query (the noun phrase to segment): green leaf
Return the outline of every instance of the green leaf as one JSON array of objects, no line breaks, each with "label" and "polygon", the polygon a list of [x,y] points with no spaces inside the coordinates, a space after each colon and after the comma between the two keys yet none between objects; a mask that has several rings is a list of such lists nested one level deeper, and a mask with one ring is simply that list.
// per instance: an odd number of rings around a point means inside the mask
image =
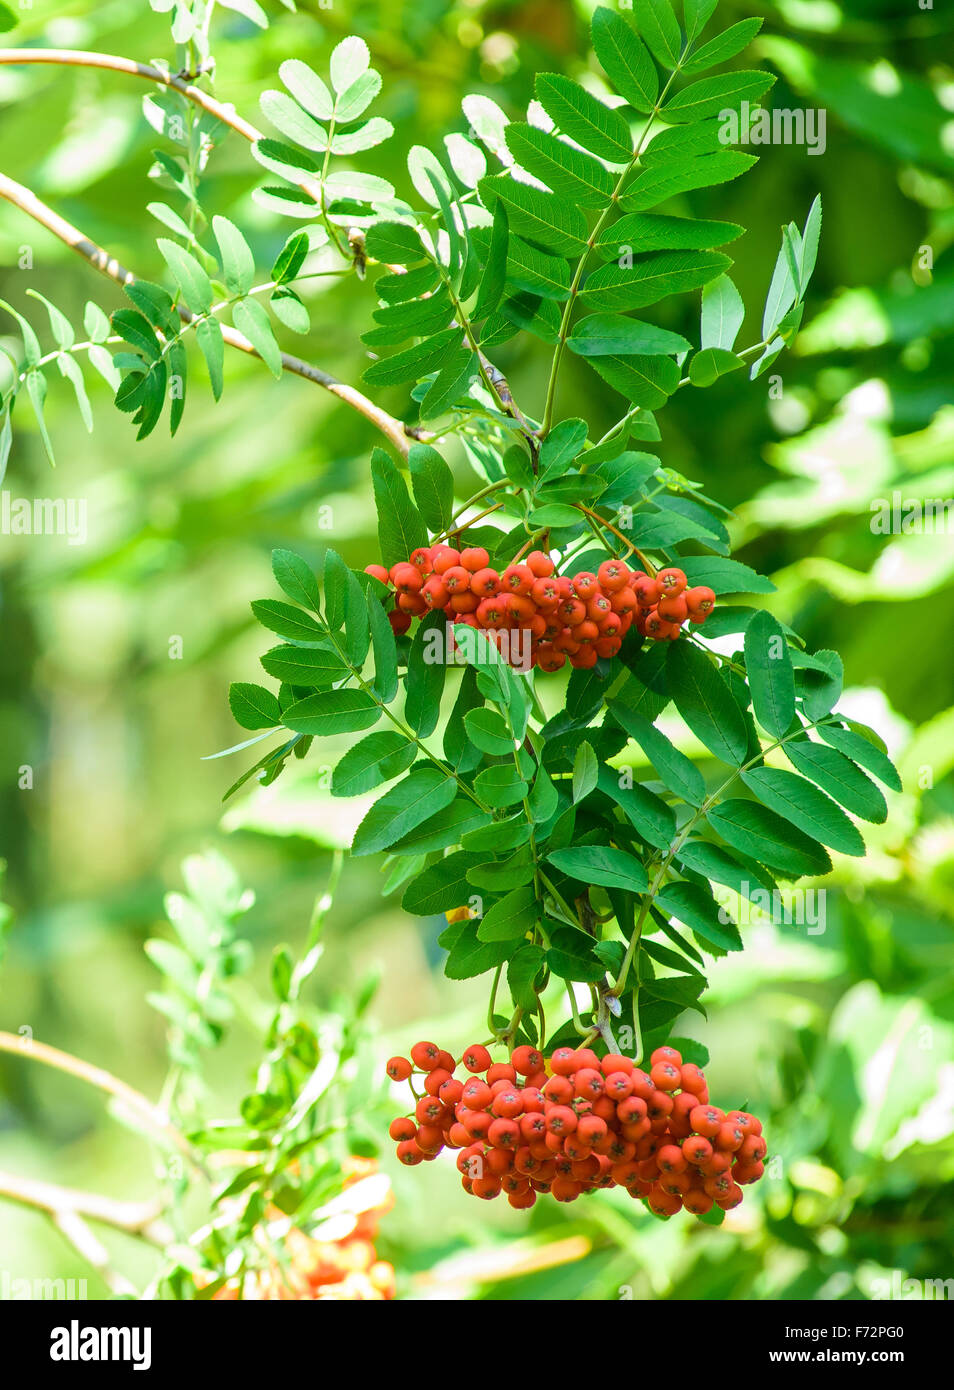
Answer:
[{"label": "green leaf", "polygon": [[276,380],[281,377],[283,368],[281,351],[276,341],[266,310],[255,299],[247,298],[235,303],[232,307],[232,318],[236,329],[247,337]]},{"label": "green leaf", "polygon": [[682,65],[682,70],[687,73],[706,70],[711,67],[719,65],[743,50],[761,29],[763,22],[762,17],[754,17],[737,22],[696,50]]},{"label": "green leaf", "polygon": [[606,972],[605,964],[595,955],[593,939],[580,930],[566,926],[562,926],[550,933],[552,945],[546,953],[546,963],[551,972],[564,980],[595,983],[603,979]]},{"label": "green leaf", "polygon": [[847,756],[868,769],[883,783],[896,791],[902,791],[902,781],[894,765],[883,751],[862,734],[833,724],[820,724],[817,730],[825,740]]},{"label": "green leaf", "polygon": [[651,254],[629,266],[614,264],[601,267],[590,275],[581,296],[582,301],[596,310],[627,311],[656,303],[666,297],[701,287],[721,274],[731,263],[730,258],[717,251],[676,251]]},{"label": "green leaf", "polygon": [[528,783],[520,775],[514,765],[500,764],[485,769],[476,776],[473,788],[483,803],[495,809],[507,807],[522,801],[526,796],[529,789]]},{"label": "green leaf", "polygon": [[308,614],[293,606],[277,600],[255,600],[251,605],[253,612],[260,623],[270,630],[287,639],[306,643],[313,642],[327,635],[327,629]]},{"label": "green leaf", "polygon": [[45,452],[51,465],[55,467],[55,461],[52,443],[44,418],[44,407],[47,389],[46,380],[42,372],[31,370],[26,374],[25,383],[28,397],[32,406]]},{"label": "green leaf", "polygon": [[[56,359],[61,374],[69,380],[73,388],[79,410],[87,431],[92,432],[93,426],[93,420],[92,411],[81,370],[76,360],[71,356],[64,354]],[[181,415],[182,400],[174,400],[173,406]],[[179,348],[184,353],[180,343]]]},{"label": "green leaf", "polygon": [[822,219],[821,195],[816,195],[811,207],[802,233],[798,261],[799,299],[804,296],[815,267],[820,238]]},{"label": "green leaf", "polygon": [[389,455],[379,448],[374,448],[371,457],[371,473],[378,520],[378,531],[382,563],[388,567],[409,557],[414,550],[427,545],[428,539],[424,523],[411,501],[404,479]]},{"label": "green leaf", "polygon": [[710,826],[732,847],[777,871],[796,877],[804,875],[823,875],[831,870],[831,862],[827,854],[817,842],[774,812],[756,802],[739,799],[728,799],[710,810],[707,815]]},{"label": "green leaf", "polygon": [[398,731],[384,731],[371,734],[350,748],[336,765],[332,778],[331,795],[345,797],[363,794],[398,776],[412,764],[417,754],[417,747]]},{"label": "green leaf", "polygon": [[368,603],[372,649],[375,670],[373,687],[383,703],[390,703],[395,697],[398,687],[397,648],[394,633],[382,604],[372,596]]},{"label": "green leaf", "polygon": [[330,73],[333,90],[339,95],[344,92],[368,70],[370,55],[368,47],[362,38],[352,35],[341,40],[332,51],[330,62]]},{"label": "green leaf", "polygon": [[679,25],[668,0],[634,0],[634,13],[637,29],[658,61],[665,67],[671,70],[678,66],[682,50],[682,40]]},{"label": "green leaf", "polygon": [[775,83],[775,76],[766,72],[740,70],[700,79],[685,88],[666,104],[662,111],[663,118],[670,123],[697,121],[721,115],[725,111],[739,107],[742,102],[756,103]]},{"label": "green leaf", "polygon": [[579,320],[567,340],[567,347],[578,355],[586,357],[639,355],[643,356],[672,355],[692,350],[690,342],[679,334],[618,314],[591,314]]},{"label": "green leaf", "polygon": [[415,227],[406,223],[391,221],[381,221],[373,224],[367,230],[365,244],[367,255],[372,259],[383,262],[403,265],[414,264],[422,259],[425,253],[420,237]]},{"label": "green leaf", "polygon": [[540,449],[539,464],[539,482],[544,483],[563,474],[570,463],[580,455],[586,441],[588,429],[585,421],[577,418],[569,418],[559,422],[551,428]]},{"label": "green leaf", "polygon": [[334,111],[334,102],[332,96],[323,80],[303,60],[291,59],[283,62],[279,67],[279,78],[305,110],[320,121],[330,120]]},{"label": "green leaf", "polygon": [[437,767],[425,766],[414,769],[407,777],[392,788],[371,807],[356,831],[351,852],[356,856],[370,854],[389,847],[408,833],[442,811],[454,800],[457,788],[455,780]]},{"label": "green leaf", "polygon": [[494,968],[505,961],[509,954],[510,942],[481,942],[478,938],[476,923],[469,921],[455,923],[441,935],[440,943],[450,949],[444,968],[445,976],[450,979],[465,979],[472,978]]},{"label": "green leaf", "polygon": [[716,7],[718,0],[683,0],[684,23],[687,42],[691,43],[701,32],[710,18]]},{"label": "green leaf", "polygon": [[27,288],[26,293],[43,304],[47,312],[52,333],[57,346],[64,350],[71,347],[75,340],[75,334],[66,316],[53,304],[35,289]]},{"label": "green leaf", "polygon": [[579,207],[602,208],[611,200],[614,184],[613,177],[605,167],[589,155],[561,141],[551,134],[525,123],[510,123],[506,129],[506,141],[512,155],[521,166],[545,183],[556,194],[569,199]]},{"label": "green leaf", "polygon": [[440,453],[429,445],[418,443],[411,445],[408,461],[415,501],[422,517],[431,531],[442,532],[450,524],[453,514],[454,481],[452,472]]},{"label": "green leaf", "polygon": [[694,355],[689,364],[689,378],[693,385],[701,389],[711,386],[722,377],[744,366],[743,360],[731,352],[718,348],[705,348]]},{"label": "green leaf", "polygon": [[281,725],[283,721],[277,698],[273,693],[262,687],[250,683],[232,682],[229,692],[229,705],[234,718],[242,727],[251,730]]},{"label": "green leaf", "polygon": [[523,943],[507,963],[507,981],[514,1004],[531,1013],[536,1007],[536,996],[533,989],[534,983],[544,964],[545,954],[540,946],[530,943]]},{"label": "green leaf", "polygon": [[679,370],[675,362],[667,357],[653,356],[628,355],[624,356],[598,356],[591,359],[591,365],[598,374],[632,403],[644,409],[653,410],[660,408],[677,388],[679,380]]},{"label": "green leaf", "polygon": [[545,769],[541,766],[538,770],[528,798],[528,807],[536,824],[548,822],[556,813],[560,806],[560,799],[556,789]]},{"label": "green leaf", "polygon": [[221,397],[224,383],[224,344],[221,326],[215,318],[204,318],[196,324],[195,331],[196,341],[206,363],[214,399],[218,401]]},{"label": "green leaf", "polygon": [[842,693],[844,675],[842,660],[836,651],[816,651],[809,661],[806,653],[797,653],[793,659],[796,665],[811,667],[806,671],[799,673],[798,683],[804,709],[809,718],[816,720],[824,718],[832,709]]},{"label": "green leaf", "polygon": [[405,910],[420,916],[427,916],[449,911],[466,904],[472,895],[472,887],[466,877],[468,870],[480,863],[480,856],[471,852],[459,851],[440,860],[413,880],[405,890],[401,903]]},{"label": "green leaf", "polygon": [[468,711],[464,716],[464,724],[470,739],[481,751],[492,756],[510,756],[514,750],[514,741],[506,723],[496,711],[484,708],[477,708]]},{"label": "green leaf", "polygon": [[261,110],[271,124],[290,140],[306,149],[321,153],[328,149],[328,130],[316,121],[283,91],[267,90],[260,97]]},{"label": "green leaf", "polygon": [[337,653],[329,649],[285,645],[273,648],[260,658],[264,670],[274,678],[291,685],[326,690],[349,675],[349,669],[341,660]]},{"label": "green leaf", "polygon": [[601,233],[595,244],[596,251],[607,260],[617,260],[627,252],[640,253],[659,250],[712,249],[735,239],[743,233],[744,228],[738,224],[667,215],[635,212],[626,214]]},{"label": "green leaf", "polygon": [[779,740],[788,731],[795,717],[795,690],[794,675],[786,637],[779,623],[766,611],[762,611],[747,625],[744,642],[746,670],[756,719],[767,732]]},{"label": "green leaf", "polygon": [[449,357],[435,379],[420,404],[420,416],[422,421],[435,419],[450,409],[467,395],[471,382],[479,376],[479,364],[477,356],[468,349],[460,349]]},{"label": "green leaf", "polygon": [[705,798],[705,780],[694,764],[670,742],[666,736],[638,712],[619,699],[607,700],[607,709],[630,736],[639,744],[668,789],[693,806],[699,807]]},{"label": "green leaf", "polygon": [[528,886],[513,890],[488,909],[477,928],[477,936],[481,942],[513,941],[524,937],[528,931],[532,930],[539,917],[540,911],[534,888]]},{"label": "green leaf", "polygon": [[841,809],[820,789],[797,774],[781,769],[762,767],[741,773],[743,782],[764,804],[797,827],[810,826],[813,838],[843,854],[864,857],[865,847],[861,834]]},{"label": "green leaf", "polygon": [[295,279],[305,260],[310,248],[309,236],[304,232],[298,232],[290,236],[272,266],[271,277],[276,285],[282,285]]},{"label": "green leaf", "polygon": [[799,252],[792,237],[799,235],[791,223],[787,228],[783,229],[782,244],[777,258],[764,309],[762,328],[762,338],[766,343],[770,343],[781,321],[797,300],[799,272],[798,268]]},{"label": "green leaf", "polygon": [[709,586],[718,595],[744,593],[773,593],[775,588],[771,581],[740,562],[721,557],[699,557],[693,556],[684,558],[680,563],[686,575],[690,586]]},{"label": "green leaf", "polygon": [[212,282],[200,262],[176,243],[164,238],[158,238],[156,244],[173,275],[187,306],[193,313],[204,314],[211,309],[214,298]]},{"label": "green leaf", "polygon": [[647,50],[629,25],[617,14],[602,5],[594,13],[591,24],[591,35],[594,51],[601,65],[618,92],[638,111],[648,112],[653,109],[659,90],[658,74]]},{"label": "green leaf", "polygon": [[275,579],[285,594],[294,601],[311,609],[316,613],[320,613],[321,609],[319,589],[317,580],[309,565],[302,557],[291,551],[280,548],[273,550],[271,558],[272,568]]},{"label": "green leaf", "polygon": [[582,882],[623,889],[628,892],[640,893],[648,890],[648,879],[641,861],[631,854],[611,846],[587,845],[582,847],[559,850],[547,856],[548,861],[561,871]]},{"label": "green leaf", "polygon": [[699,839],[690,839],[681,846],[675,857],[681,863],[712,881],[727,886],[740,895],[758,901],[764,898],[766,888],[752,868],[743,865],[721,847]]},{"label": "green leaf", "polygon": [[286,727],[296,732],[317,736],[354,732],[370,727],[381,715],[380,705],[371,695],[360,689],[346,688],[325,691],[296,701],[284,713],[282,720]]},{"label": "green leaf", "polygon": [[584,740],[579,746],[574,759],[572,781],[572,795],[574,804],[579,803],[596,787],[599,773],[599,762],[591,745]]},{"label": "green leaf", "polygon": [[726,275],[721,275],[704,288],[702,298],[701,345],[703,349],[713,348],[731,352],[744,319],[745,312],[743,300],[731,279]]},{"label": "green leaf", "polygon": [[[360,75],[339,95],[336,103],[335,118],[339,126],[348,124],[358,119],[381,91],[382,81],[380,74],[370,69]],[[389,123],[381,122],[381,126],[387,126],[389,136],[392,131]],[[341,138],[347,149],[349,141],[347,136]]]},{"label": "green leaf", "polygon": [[242,232],[227,218],[217,215],[212,217],[212,227],[219,249],[226,286],[232,295],[246,295],[254,282],[255,263],[253,254]]},{"label": "green leaf", "polygon": [[740,151],[724,150],[714,153],[667,160],[646,168],[621,196],[620,205],[626,212],[636,212],[652,208],[682,193],[721,184],[735,179],[748,170],[758,158]]},{"label": "green leaf", "polygon": [[666,803],[647,788],[638,783],[627,785],[621,780],[622,772],[604,765],[600,769],[598,783],[599,789],[619,806],[642,840],[658,849],[668,853],[676,833],[675,815]]},{"label": "green leaf", "polygon": [[746,727],[740,710],[712,662],[705,654],[684,639],[670,644],[667,660],[667,677],[671,694],[680,715],[691,730],[710,751],[729,765],[740,765],[746,757],[748,745]]},{"label": "green leaf", "polygon": [[[478,187],[482,202],[496,216],[502,204],[511,228],[524,238],[562,256],[578,256],[585,249],[587,238],[586,219],[580,209],[553,194],[503,175],[482,178]],[[482,317],[475,312],[474,318]]]},{"label": "green leaf", "polygon": [[731,921],[723,922],[720,918],[718,905],[710,894],[696,884],[682,882],[665,885],[656,896],[656,904],[666,915],[674,917],[692,930],[696,936],[725,951],[742,950],[742,942],[737,929]]},{"label": "green leaf", "polygon": [[473,321],[478,321],[493,312],[498,306],[505,289],[509,235],[508,213],[506,204],[501,198],[493,211],[493,224],[489,246],[476,300],[472,314]]},{"label": "green leaf", "polygon": [[448,351],[462,343],[462,330],[457,327],[452,327],[428,337],[425,341],[385,359],[373,363],[364,371],[364,379],[371,384],[384,385],[393,385],[419,379],[430,371],[440,367]]},{"label": "green leaf", "polygon": [[570,291],[570,271],[566,260],[561,257],[549,255],[512,234],[509,240],[506,268],[507,285],[547,299],[560,301],[568,298]]},{"label": "green leaf", "polygon": [[446,646],[446,618],[442,611],[425,614],[413,638],[408,658],[406,685],[405,717],[412,730],[423,738],[434,731],[440,716],[440,705],[447,668],[445,656]]},{"label": "green leaf", "polygon": [[784,745],[786,756],[797,770],[813,781],[850,812],[874,823],[883,823],[887,818],[887,804],[882,793],[875,785],[850,759],[833,747],[806,739],[788,740]]},{"label": "green leaf", "polygon": [[633,144],[628,125],[619,112],[608,106],[566,76],[550,73],[540,73],[535,80],[535,93],[539,102],[561,132],[595,155],[616,164],[628,164],[633,157]]}]

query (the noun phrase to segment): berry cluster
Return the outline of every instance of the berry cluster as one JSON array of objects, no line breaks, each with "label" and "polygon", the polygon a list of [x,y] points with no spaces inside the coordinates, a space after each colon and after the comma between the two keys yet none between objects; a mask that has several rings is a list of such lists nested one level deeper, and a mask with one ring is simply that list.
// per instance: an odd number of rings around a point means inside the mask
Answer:
[{"label": "berry cluster", "polygon": [[[396,633],[406,632],[413,617],[437,610],[445,612],[450,620],[484,630],[502,649],[514,665],[537,666],[546,671],[558,671],[568,659],[574,668],[591,668],[599,658],[615,656],[631,624],[644,636],[660,641],[675,640],[684,621],[703,624],[715,604],[715,593],[706,586],[688,587],[684,571],[669,566],[652,576],[641,570],[630,570],[620,559],[607,559],[595,574],[583,571],[572,576],[557,575],[553,561],[542,551],[532,551],[522,563],[512,563],[501,573],[490,567],[488,550],[478,547],[461,550],[440,544],[415,550],[407,560],[390,567],[370,564],[365,571],[395,590],[395,607],[388,616]],[[515,634],[524,640],[514,644]]]},{"label": "berry cluster", "polygon": [[460,1150],[457,1163],[467,1193],[489,1200],[505,1192],[511,1207],[530,1208],[542,1192],[566,1203],[594,1189],[621,1186],[662,1219],[684,1209],[701,1217],[715,1205],[727,1211],[742,1202],[742,1187],[763,1176],[766,1147],[759,1120],[744,1111],[723,1112],[710,1104],[704,1073],[667,1045],[653,1051],[648,1074],[623,1055],[598,1056],[589,1049],[557,1048],[548,1060],[532,1045],[517,1046],[508,1063],[494,1063],[484,1045],[467,1047],[461,1060],[468,1077],[454,1077],[458,1065],[450,1054],[425,1040],[411,1048],[411,1060],[396,1056],[386,1064],[390,1078],[400,1081],[422,1073],[425,1093],[418,1098],[413,1117],[396,1118],[389,1128],[400,1162],[411,1165],[435,1159],[444,1147]]},{"label": "berry cluster", "polygon": [[[231,1278],[211,1295],[214,1300],[288,1301],[382,1301],[395,1297],[395,1272],[391,1264],[378,1258],[375,1243],[379,1220],[394,1204],[389,1190],[380,1204],[355,1214],[350,1228],[335,1239],[316,1239],[297,1227],[292,1227],[283,1237],[281,1255],[272,1256],[267,1267],[251,1270],[241,1279]],[[348,1174],[343,1185],[345,1189],[378,1172],[374,1160],[355,1157],[348,1161]],[[283,1214],[276,1208],[268,1208],[269,1220],[280,1220]],[[201,1286],[209,1281],[199,1275],[196,1282]],[[347,1223],[346,1218],[338,1217],[338,1224]],[[262,1244],[268,1243],[263,1233]]]}]

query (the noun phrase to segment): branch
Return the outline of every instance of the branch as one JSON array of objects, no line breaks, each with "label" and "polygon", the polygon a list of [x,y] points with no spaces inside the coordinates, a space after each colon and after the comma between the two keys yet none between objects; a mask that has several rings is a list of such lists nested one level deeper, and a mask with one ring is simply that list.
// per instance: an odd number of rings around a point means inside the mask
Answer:
[{"label": "branch", "polygon": [[161,1218],[161,1205],[156,1202],[119,1201],[92,1193],[0,1171],[0,1197],[43,1211],[55,1217],[77,1215],[160,1245],[168,1243],[170,1232]]},{"label": "branch", "polygon": [[[172,88],[254,144],[263,134],[233,110],[193,85],[154,66],[112,55],[60,49],[0,49],[0,65],[39,63],[51,65],[99,68],[118,72]],[[124,286],[136,277],[115,258],[43,203],[33,192],[0,173],[0,196],[40,223],[103,274]],[[287,371],[322,387],[369,420],[406,458],[410,441],[418,432],[381,409],[355,388],[290,353],[281,353],[282,367]],[[234,348],[256,357],[261,356],[248,339],[235,329],[222,324],[223,340]],[[304,177],[297,184],[318,202],[321,190],[314,181]],[[192,314],[180,309],[182,320],[190,323]]]},{"label": "branch", "polygon": [[46,65],[86,67],[114,71],[172,88],[252,142],[262,139],[262,133],[236,113],[233,108],[218,101],[212,96],[184,80],[150,64],[145,64],[120,56],[80,50],[49,48],[0,48],[0,65],[42,64]]},{"label": "branch", "polygon": [[125,1105],[154,1133],[163,1137],[181,1152],[190,1164],[199,1172],[204,1172],[203,1166],[186,1139],[170,1121],[168,1115],[150,1102],[147,1098],[126,1083],[106,1071],[70,1054],[31,1038],[0,1031],[0,1051],[34,1060],[82,1080],[113,1097]]}]

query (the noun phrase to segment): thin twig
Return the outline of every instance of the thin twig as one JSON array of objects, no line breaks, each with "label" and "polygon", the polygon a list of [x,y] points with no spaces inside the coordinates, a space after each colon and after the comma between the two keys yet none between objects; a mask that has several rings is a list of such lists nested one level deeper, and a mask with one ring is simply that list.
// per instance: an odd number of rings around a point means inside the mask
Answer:
[{"label": "thin twig", "polygon": [[[139,63],[121,56],[64,49],[0,49],[0,65],[40,64],[94,68],[114,71],[173,89],[227,125],[252,144],[262,138],[261,132],[230,108],[193,85],[152,65]],[[0,195],[52,232],[101,272],[121,284],[130,283],[135,277],[119,261],[50,209],[33,192],[0,173]],[[358,391],[318,368],[290,354],[282,353],[282,365],[285,370],[321,386],[363,415],[372,423],[406,456],[409,448],[408,439],[416,437],[416,433],[375,405]],[[258,358],[258,352],[244,335],[227,326],[222,326],[223,338],[232,347]],[[305,175],[297,184],[319,203],[320,187]],[[191,317],[183,313],[183,318],[187,323]]]},{"label": "thin twig", "polygon": [[163,1137],[177,1149],[198,1172],[205,1172],[202,1163],[186,1139],[171,1122],[168,1115],[161,1111],[139,1092],[109,1072],[61,1050],[31,1038],[0,1031],[0,1051],[35,1061],[80,1079],[118,1100],[130,1110],[155,1134]]},{"label": "thin twig", "polygon": [[57,1216],[71,1213],[95,1222],[143,1239],[158,1246],[167,1244],[172,1236],[161,1216],[162,1206],[156,1201],[143,1202],[121,1201],[0,1170],[0,1197]]}]

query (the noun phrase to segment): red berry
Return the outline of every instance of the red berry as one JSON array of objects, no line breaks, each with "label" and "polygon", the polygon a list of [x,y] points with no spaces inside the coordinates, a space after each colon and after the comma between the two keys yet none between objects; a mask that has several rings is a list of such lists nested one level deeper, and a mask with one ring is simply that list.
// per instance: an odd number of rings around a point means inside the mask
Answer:
[{"label": "red berry", "polygon": [[486,549],[480,547],[466,548],[461,552],[460,563],[470,574],[475,574],[487,568],[489,564],[489,555]]},{"label": "red berry", "polygon": [[388,1074],[394,1081],[403,1081],[409,1078],[413,1070],[412,1064],[407,1058],[400,1056],[396,1056],[391,1058],[388,1062],[386,1068]]},{"label": "red berry", "polygon": [[662,592],[670,596],[681,594],[686,589],[687,581],[684,571],[677,567],[669,567],[658,572],[656,578],[660,585]]}]

